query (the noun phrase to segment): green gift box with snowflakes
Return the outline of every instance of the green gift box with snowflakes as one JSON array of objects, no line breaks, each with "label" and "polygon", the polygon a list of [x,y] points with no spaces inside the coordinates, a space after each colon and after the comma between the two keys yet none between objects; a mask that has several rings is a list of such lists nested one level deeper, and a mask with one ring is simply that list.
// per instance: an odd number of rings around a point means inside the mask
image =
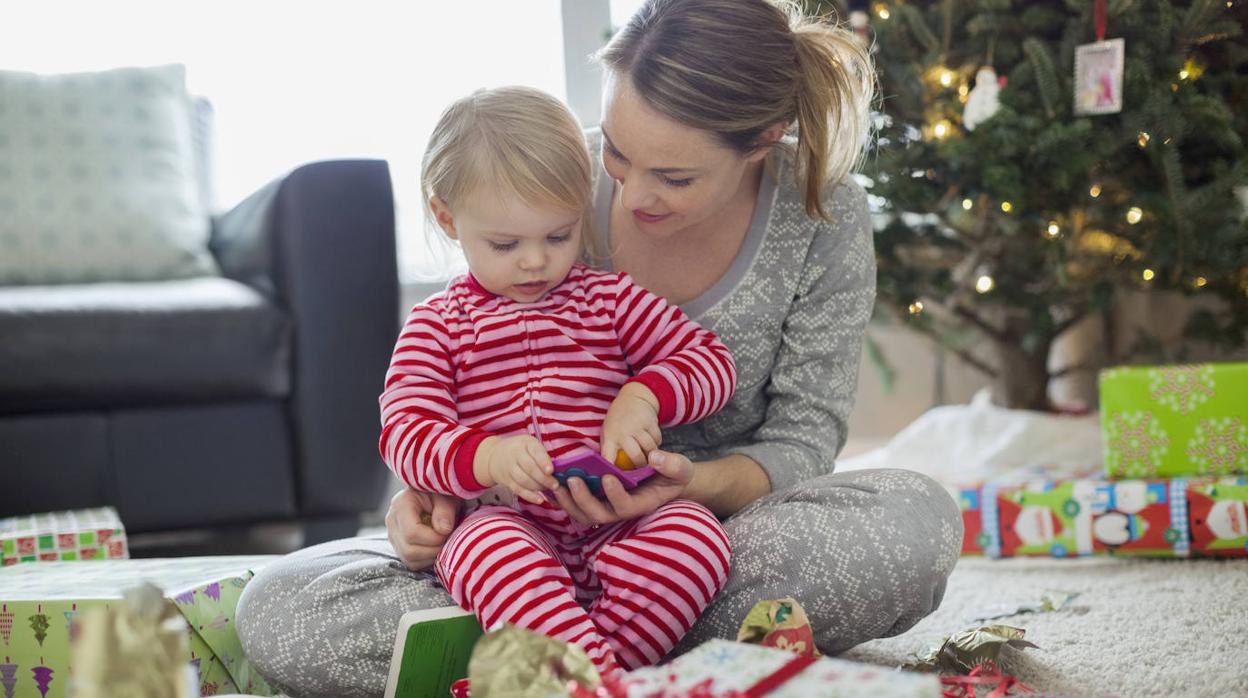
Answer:
[{"label": "green gift box with snowflakes", "polygon": [[1144,367],[1121,367],[1102,371],[1099,382],[1101,415],[1104,444],[1105,471],[1110,478],[1147,478],[1248,473],[1248,362]]},{"label": "green gift box with snowflakes", "polygon": [[14,566],[0,569],[0,690],[5,698],[63,698],[73,695],[70,645],[77,631],[76,620],[86,610],[121,603],[121,591],[147,581],[160,586],[188,624],[192,665],[198,670],[201,695],[241,692],[258,695],[272,695],[272,691],[246,659],[234,628],[234,612],[243,589],[253,575],[252,570],[271,558],[251,557],[192,558],[104,561],[90,565],[66,562]]}]

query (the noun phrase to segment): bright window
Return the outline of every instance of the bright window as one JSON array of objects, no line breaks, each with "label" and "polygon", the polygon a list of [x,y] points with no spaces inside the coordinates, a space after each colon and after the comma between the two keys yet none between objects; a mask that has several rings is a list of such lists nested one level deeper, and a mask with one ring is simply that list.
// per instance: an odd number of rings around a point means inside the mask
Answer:
[{"label": "bright window", "polygon": [[7,3],[0,24],[0,69],[57,72],[96,70],[125,65],[186,64],[191,93],[208,97],[215,107],[215,186],[219,205],[227,208],[280,174],[310,160],[351,157],[381,158],[390,162],[396,192],[401,268],[404,279],[443,277],[462,260],[426,243],[419,189],[419,164],[425,142],[440,113],[449,101],[478,87],[525,83],[565,98],[562,25],[559,0],[489,0],[429,2],[362,0],[353,3],[285,0],[194,2],[111,0],[107,2],[28,1]]}]

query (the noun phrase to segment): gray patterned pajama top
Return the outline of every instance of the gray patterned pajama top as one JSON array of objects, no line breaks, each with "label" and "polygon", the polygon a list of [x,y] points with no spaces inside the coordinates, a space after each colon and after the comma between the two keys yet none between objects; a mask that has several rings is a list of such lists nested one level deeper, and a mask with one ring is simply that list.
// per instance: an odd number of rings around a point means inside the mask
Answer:
[{"label": "gray patterned pajama top", "polygon": [[[876,274],[872,232],[865,190],[852,179],[833,190],[825,203],[832,223],[807,217],[788,155],[778,150],[769,160],[742,250],[723,277],[701,296],[681,306],[689,317],[716,334],[730,348],[739,370],[737,389],[727,407],[705,420],[664,431],[664,449],[685,454],[697,462],[736,453],[750,457],[767,471],[774,491],[833,470],[835,456],[845,444],[848,417],[853,405],[864,332],[874,306]],[[599,162],[595,185],[596,232],[605,237],[615,185]],[[591,154],[601,151],[601,133],[595,129],[586,133]]]}]

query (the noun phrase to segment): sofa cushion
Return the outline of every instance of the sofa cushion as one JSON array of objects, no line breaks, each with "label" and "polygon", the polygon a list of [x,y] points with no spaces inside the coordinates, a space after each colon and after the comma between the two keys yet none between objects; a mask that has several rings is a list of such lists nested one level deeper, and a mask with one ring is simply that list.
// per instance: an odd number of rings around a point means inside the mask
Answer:
[{"label": "sofa cushion", "polygon": [[145,68],[125,68],[101,72],[49,75],[0,70],[0,250],[0,285],[54,284],[175,279],[218,273],[207,247],[209,221],[199,193],[192,133],[192,106],[182,65]]},{"label": "sofa cushion", "polygon": [[0,288],[0,413],[21,413],[48,410],[111,408],[261,397],[285,397],[290,391],[291,327],[284,312],[248,286],[223,278],[200,278],[180,281]]}]

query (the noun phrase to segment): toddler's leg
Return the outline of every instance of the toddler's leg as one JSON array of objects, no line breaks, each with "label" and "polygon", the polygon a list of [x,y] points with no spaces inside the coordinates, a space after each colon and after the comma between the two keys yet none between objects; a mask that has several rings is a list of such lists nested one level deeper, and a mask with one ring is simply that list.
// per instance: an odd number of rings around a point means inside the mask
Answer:
[{"label": "toddler's leg", "polygon": [[518,512],[499,507],[489,507],[471,515],[454,532],[443,548],[436,563],[437,575],[457,603],[466,610],[475,613],[484,628],[489,629],[501,622],[509,623],[578,645],[584,649],[601,674],[618,671],[614,654],[586,612],[576,601],[574,584],[551,544],[540,529]]},{"label": "toddler's leg", "polygon": [[615,652],[616,658],[623,668],[632,669],[656,663],[675,646],[725,583],[729,570],[730,550],[726,533],[717,518],[702,505],[686,500],[677,500],[663,505],[653,513],[622,526],[597,540],[591,540],[586,556],[601,583],[603,593],[590,605],[589,614]]}]

